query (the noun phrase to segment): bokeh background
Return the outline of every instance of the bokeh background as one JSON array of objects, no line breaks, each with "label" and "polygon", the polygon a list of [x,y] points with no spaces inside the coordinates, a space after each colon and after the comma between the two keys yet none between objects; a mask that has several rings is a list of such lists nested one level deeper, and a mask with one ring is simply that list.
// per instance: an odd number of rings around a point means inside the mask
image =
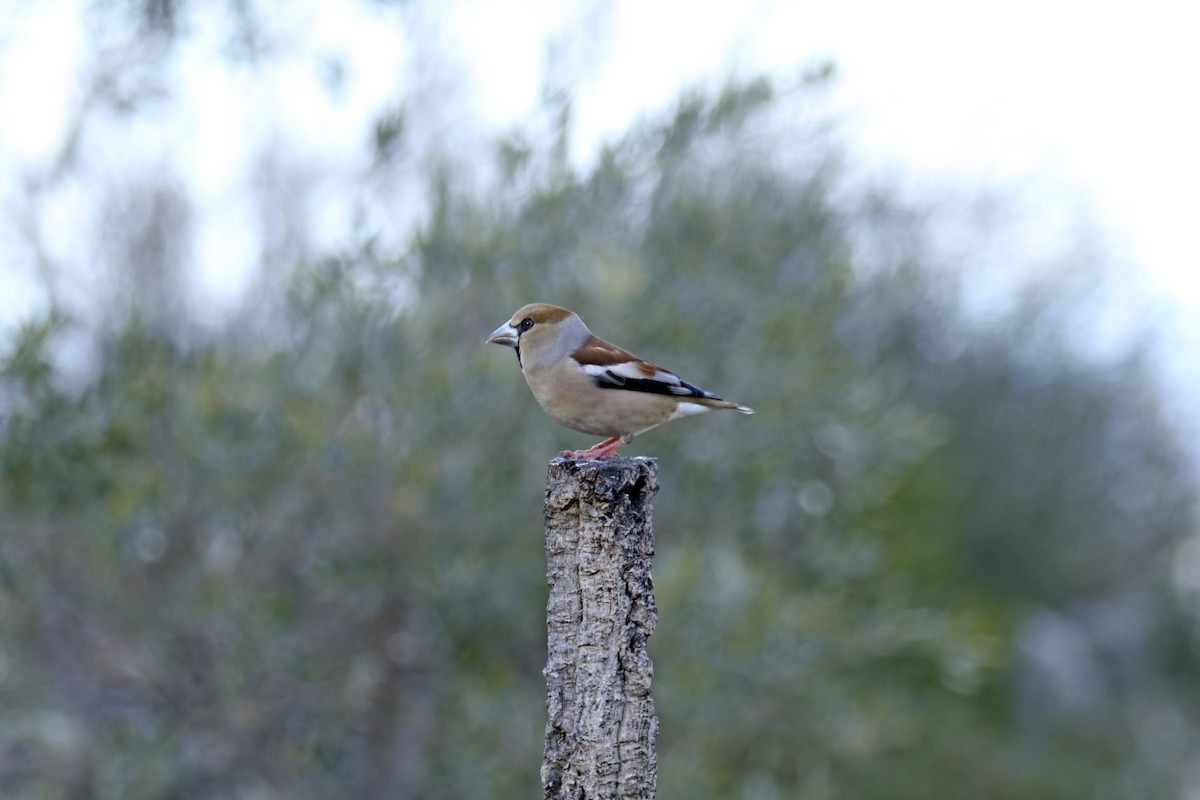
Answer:
[{"label": "bokeh background", "polygon": [[[551,301],[579,310],[595,331],[757,411],[756,416],[716,415],[673,423],[626,448],[658,458],[655,667],[660,796],[696,798],[1014,798],[1195,798],[1200,791],[1200,540],[1196,540],[1196,402],[1180,309],[1145,290],[1146,267],[1085,198],[1037,184],[908,177],[878,164],[849,127],[838,63],[797,45],[792,69],[747,73],[715,58],[710,79],[679,86],[670,47],[695,20],[651,14],[640,29],[661,60],[631,64],[608,5],[527,6],[410,2],[295,3],[102,0],[7,2],[0,31],[3,207],[0,240],[0,796],[15,798],[512,798],[536,796],[544,721],[544,463],[559,450],[593,443],[554,424],[534,404],[509,353],[481,339],[526,301]],[[671,95],[630,117],[605,116],[593,63],[619,64],[631,96],[644,84]],[[507,87],[533,104],[521,119],[506,119],[478,95],[480,63],[515,83],[522,64],[538,79]],[[538,35],[496,48],[509,25]]]}]

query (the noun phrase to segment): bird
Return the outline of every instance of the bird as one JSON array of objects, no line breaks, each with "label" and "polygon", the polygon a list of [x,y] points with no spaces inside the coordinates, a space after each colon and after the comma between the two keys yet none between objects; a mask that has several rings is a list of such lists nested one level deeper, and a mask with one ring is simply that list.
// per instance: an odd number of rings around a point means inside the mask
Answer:
[{"label": "bird", "polygon": [[524,377],[537,402],[551,417],[572,430],[608,438],[586,450],[562,451],[562,455],[573,459],[596,460],[614,456],[617,449],[635,437],[669,420],[717,409],[730,409],[745,414],[754,414],[751,408],[728,401],[686,382],[678,376],[592,334],[577,313],[546,303],[531,303],[520,308],[509,321],[499,326],[484,342],[514,348]]}]

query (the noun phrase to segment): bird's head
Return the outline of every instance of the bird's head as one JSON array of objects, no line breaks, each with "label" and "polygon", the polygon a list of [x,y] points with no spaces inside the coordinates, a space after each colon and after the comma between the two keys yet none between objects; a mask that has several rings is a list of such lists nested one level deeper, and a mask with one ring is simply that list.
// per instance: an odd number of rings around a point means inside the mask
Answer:
[{"label": "bird's head", "polygon": [[588,339],[590,333],[577,315],[566,309],[545,303],[533,303],[525,306],[518,310],[509,321],[497,328],[485,341],[489,343],[513,347],[516,351],[523,368],[543,364],[549,364],[572,353]]}]

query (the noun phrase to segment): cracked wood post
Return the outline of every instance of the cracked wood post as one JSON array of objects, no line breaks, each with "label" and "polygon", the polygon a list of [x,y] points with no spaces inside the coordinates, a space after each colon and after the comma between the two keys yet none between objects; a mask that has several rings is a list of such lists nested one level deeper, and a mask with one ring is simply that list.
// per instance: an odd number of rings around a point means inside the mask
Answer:
[{"label": "cracked wood post", "polygon": [[584,461],[558,457],[549,463],[545,508],[545,537],[550,591],[547,607],[548,651],[546,670],[548,719],[541,776],[545,800],[652,800],[655,793],[657,763],[655,749],[658,727],[650,692],[652,665],[645,646],[657,620],[650,571],[654,548],[651,499],[658,488],[656,459],[639,457]]}]

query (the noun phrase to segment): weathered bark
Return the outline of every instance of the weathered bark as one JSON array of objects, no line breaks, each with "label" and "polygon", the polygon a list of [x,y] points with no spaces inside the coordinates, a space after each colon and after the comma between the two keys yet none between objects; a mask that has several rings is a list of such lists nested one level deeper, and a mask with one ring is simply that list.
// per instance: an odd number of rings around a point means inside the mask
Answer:
[{"label": "weathered bark", "polygon": [[548,655],[546,668],[548,720],[541,776],[545,800],[653,800],[657,766],[655,749],[658,726],[650,693],[652,665],[645,647],[657,619],[650,570],[654,548],[651,499],[658,487],[656,460],[645,458],[620,458],[589,462],[558,457],[550,463],[545,508],[545,536],[550,590],[547,609]]}]

